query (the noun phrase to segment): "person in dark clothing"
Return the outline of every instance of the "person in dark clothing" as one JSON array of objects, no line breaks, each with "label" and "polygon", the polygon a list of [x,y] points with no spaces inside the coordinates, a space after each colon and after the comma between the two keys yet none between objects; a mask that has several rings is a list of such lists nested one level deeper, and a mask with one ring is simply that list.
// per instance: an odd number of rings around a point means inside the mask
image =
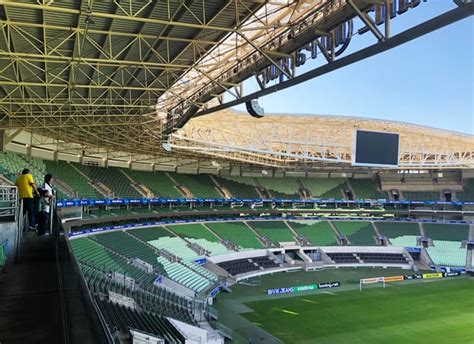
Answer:
[{"label": "person in dark clothing", "polygon": [[39,211],[38,230],[38,234],[39,236],[43,235],[47,233],[47,228],[49,216],[50,206],[50,198],[48,195],[48,191],[44,189],[38,188],[38,192],[40,196],[39,205]]}]

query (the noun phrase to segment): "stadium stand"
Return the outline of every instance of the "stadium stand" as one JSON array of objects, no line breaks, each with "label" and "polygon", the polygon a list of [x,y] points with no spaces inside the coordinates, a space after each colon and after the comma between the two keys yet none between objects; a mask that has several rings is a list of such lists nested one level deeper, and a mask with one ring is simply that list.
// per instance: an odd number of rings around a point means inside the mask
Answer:
[{"label": "stadium stand", "polygon": [[217,255],[226,253],[231,252],[225,246],[220,243],[220,239],[202,225],[200,224],[190,224],[186,225],[175,225],[167,227],[176,233],[190,242],[198,245],[204,249],[209,252],[209,255]]},{"label": "stadium stand", "polygon": [[300,186],[297,178],[276,178],[264,177],[256,178],[259,184],[270,192],[273,198],[294,199],[300,199],[300,195],[299,192]]},{"label": "stadium stand", "polygon": [[144,185],[153,193],[155,197],[179,198],[183,197],[180,193],[175,187],[173,183],[167,175],[163,172],[158,171],[156,172],[150,172],[131,170],[127,170],[126,173],[129,176],[135,181]]},{"label": "stadium stand", "polygon": [[169,226],[167,227],[177,234],[182,237],[198,239],[204,239],[211,242],[219,242],[220,240],[211,232],[205,227],[201,224],[187,224],[183,225],[177,225]]},{"label": "stadium stand", "polygon": [[277,267],[280,266],[266,256],[262,256],[260,257],[246,258],[228,261],[218,263],[218,265],[225,270],[230,274],[234,276],[237,275],[259,270],[269,268]]},{"label": "stadium stand", "polygon": [[364,199],[384,199],[388,198],[386,193],[379,191],[377,185],[375,181],[370,179],[361,179],[349,178],[349,182],[354,193],[355,198]]},{"label": "stadium stand", "polygon": [[82,264],[81,267],[85,264],[90,267],[100,270],[104,273],[113,272],[119,273],[133,278],[136,282],[142,285],[151,285],[156,278],[156,274],[152,275],[145,272],[129,264],[126,258],[107,250],[107,249],[89,238],[76,238],[70,242],[77,260]]},{"label": "stadium stand", "polygon": [[114,232],[103,233],[92,236],[92,239],[106,247],[128,258],[138,258],[154,267],[157,273],[165,274],[165,271],[162,265],[156,262],[157,252],[144,243],[122,231],[112,231]]},{"label": "stadium stand", "polygon": [[183,185],[192,193],[194,197],[209,198],[218,198],[222,197],[218,191],[217,192],[216,186],[209,176],[205,174],[201,174],[195,175],[186,174],[170,173],[171,176],[177,181],[179,185]]},{"label": "stadium stand", "polygon": [[469,231],[469,225],[444,224],[436,224],[426,223],[423,225],[425,233],[425,236],[434,240],[458,241],[461,242],[468,239]]},{"label": "stadium stand", "polygon": [[189,238],[188,240],[192,243],[196,244],[208,251],[210,256],[222,254],[227,253],[232,251],[228,249],[223,245],[219,243],[215,242],[212,242],[205,239],[199,239]]},{"label": "stadium stand", "polygon": [[163,316],[169,316],[190,324],[195,323],[189,312],[190,304],[189,300],[183,297],[150,283],[146,284],[129,284],[122,282],[120,278],[115,278],[110,274],[93,267],[81,263],[80,267],[87,282],[89,288],[92,293],[96,295],[104,295],[111,291],[127,297],[133,298],[137,304],[141,307]]},{"label": "stadium stand", "polygon": [[336,234],[330,225],[327,221],[288,221],[289,225],[299,234],[305,237],[311,244],[321,246],[333,245],[337,244],[336,238]]},{"label": "stadium stand", "polygon": [[8,152],[0,152],[0,166],[2,167],[4,176],[13,182],[16,180],[17,175],[19,175],[24,168],[29,168],[35,180],[39,187],[39,185],[43,180],[44,173],[46,169],[42,160],[36,158],[32,158],[25,155]]},{"label": "stadium stand", "polygon": [[267,238],[274,243],[277,244],[280,242],[295,242],[294,236],[290,229],[286,226],[284,222],[280,221],[252,221],[247,223],[254,228],[258,233]]},{"label": "stadium stand", "polygon": [[241,248],[248,249],[254,249],[263,248],[263,246],[257,239],[254,234],[244,223],[240,222],[225,222],[223,223],[208,223],[207,225],[222,238],[231,242],[235,244]]},{"label": "stadium stand", "polygon": [[138,311],[110,302],[96,298],[97,303],[109,327],[127,335],[130,329],[134,329],[146,333],[158,336],[165,339],[166,343],[185,343],[186,339],[179,331],[175,329],[168,319],[146,311]]},{"label": "stadium stand", "polygon": [[359,263],[359,261],[354,253],[325,253],[337,264],[357,263]]},{"label": "stadium stand", "polygon": [[178,237],[163,237],[148,243],[159,249],[163,249],[167,251],[180,258],[181,258],[181,263],[187,267],[197,272],[202,275],[211,282],[214,282],[218,279],[215,275],[194,262],[196,260],[203,257],[192,250],[184,240]]},{"label": "stadium stand", "polygon": [[73,166],[89,177],[93,182],[99,182],[107,186],[111,190],[113,191],[115,197],[128,198],[141,198],[143,197],[137,190],[133,188],[132,183],[120,170],[119,168],[105,168],[92,166],[88,166],[79,164],[73,164]]},{"label": "stadium stand", "polygon": [[344,199],[342,191],[345,187],[345,178],[301,178],[301,181],[306,190],[310,192],[313,197],[318,198],[327,198]]},{"label": "stadium stand", "polygon": [[146,242],[156,240],[162,237],[170,236],[171,235],[169,231],[162,227],[150,227],[146,228],[136,228],[129,230],[129,233],[133,235]]},{"label": "stadium stand", "polygon": [[407,264],[407,261],[403,254],[391,253],[373,253],[369,252],[371,253],[359,253],[357,254],[361,260],[365,263],[381,263],[402,264]]},{"label": "stadium stand", "polygon": [[396,222],[375,222],[380,234],[391,239],[399,237],[408,235],[415,236],[421,236],[419,228],[418,223]]},{"label": "stadium stand", "polygon": [[395,238],[391,238],[390,241],[391,245],[395,246],[406,247],[412,247],[421,246],[417,244],[417,239],[419,236],[408,235],[404,235]]},{"label": "stadium stand", "polygon": [[103,198],[101,194],[97,192],[85,177],[76,170],[70,166],[67,162],[61,161],[54,162],[52,161],[46,161],[46,168],[47,172],[52,174],[76,191],[78,197],[83,198],[98,199]]},{"label": "stadium stand", "polygon": [[376,243],[373,236],[377,236],[371,224],[367,222],[357,221],[333,221],[332,223],[334,224],[341,234],[346,236],[349,240],[352,245],[375,245]]},{"label": "stadium stand", "polygon": [[215,177],[219,184],[227,189],[234,197],[239,198],[260,198],[260,197],[254,186],[245,183],[244,180],[250,180],[250,178],[232,177],[221,177],[215,176]]},{"label": "stadium stand", "polygon": [[433,246],[427,248],[427,251],[432,260],[434,264],[444,266],[460,267],[464,267],[466,263],[466,249],[461,247],[461,243],[459,242],[448,241],[438,240],[433,240]]},{"label": "stadium stand", "polygon": [[440,200],[440,193],[438,192],[430,192],[410,191],[403,191],[403,198],[407,200],[419,201],[430,200]]}]

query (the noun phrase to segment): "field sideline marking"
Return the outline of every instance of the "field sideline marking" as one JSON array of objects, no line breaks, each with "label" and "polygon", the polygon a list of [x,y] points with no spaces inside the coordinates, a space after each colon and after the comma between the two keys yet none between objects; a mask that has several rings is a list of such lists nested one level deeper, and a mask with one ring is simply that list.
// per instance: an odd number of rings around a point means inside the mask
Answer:
[{"label": "field sideline marking", "polygon": [[336,296],[336,294],[334,293],[325,291],[324,293],[327,294]]},{"label": "field sideline marking", "polygon": [[312,300],[306,299],[302,299],[302,301],[315,304],[318,304],[318,302]]}]

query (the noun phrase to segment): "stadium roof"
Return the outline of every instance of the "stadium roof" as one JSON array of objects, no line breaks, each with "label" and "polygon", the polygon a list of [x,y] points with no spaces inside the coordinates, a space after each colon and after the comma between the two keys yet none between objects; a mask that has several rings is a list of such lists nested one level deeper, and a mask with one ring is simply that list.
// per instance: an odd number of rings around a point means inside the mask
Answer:
[{"label": "stadium roof", "polygon": [[[2,30],[0,37],[0,130],[6,130],[6,142],[15,141],[68,153],[79,152],[111,158],[161,164],[194,164],[211,156],[224,161],[236,161],[283,167],[312,162],[306,157],[281,156],[282,147],[273,147],[275,156],[269,157],[268,152],[248,153],[248,145],[237,142],[232,146],[234,153],[212,154],[201,149],[193,152],[182,147],[182,140],[196,139],[188,132],[198,124],[217,134],[218,128],[209,129],[210,121],[217,118],[217,114],[176,132],[194,115],[221,101],[223,93],[238,93],[241,82],[267,66],[279,68],[274,59],[286,56],[316,37],[327,36],[330,31],[372,4],[380,4],[381,0],[273,0],[237,0],[219,1],[201,0],[167,1],[145,0],[116,0],[110,1],[78,0],[0,0],[0,23]],[[471,138],[455,139],[446,154],[460,160],[450,166],[465,166],[466,157],[473,158],[466,146]],[[346,148],[340,148],[332,161],[344,162],[347,156]],[[235,140],[235,134],[225,128],[219,132],[230,136],[214,145]],[[281,123],[296,133],[299,121],[291,119],[291,125]],[[239,118],[238,122],[229,122],[244,128],[250,120]],[[261,145],[263,139],[250,135],[255,141],[254,146]],[[322,165],[328,156],[322,154],[317,162]],[[245,150],[238,159],[235,155],[235,149]],[[428,164],[445,159],[437,157]],[[169,144],[163,144],[171,133]],[[171,153],[163,149],[172,147]],[[264,127],[264,120],[258,125]]]}]

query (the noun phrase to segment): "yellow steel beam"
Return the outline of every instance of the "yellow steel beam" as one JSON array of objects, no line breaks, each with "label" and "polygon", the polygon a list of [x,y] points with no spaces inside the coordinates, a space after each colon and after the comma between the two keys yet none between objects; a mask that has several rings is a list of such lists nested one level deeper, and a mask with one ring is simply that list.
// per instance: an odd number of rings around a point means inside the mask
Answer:
[{"label": "yellow steel beam", "polygon": [[[177,22],[170,20],[164,20],[160,19],[121,15],[91,11],[87,13],[88,16],[93,17],[137,22],[154,24],[189,28],[203,30],[208,30],[228,32],[235,32],[235,30],[230,28],[210,25],[181,22]],[[17,2],[16,0],[0,0],[0,5],[9,7],[47,11],[58,13],[78,15],[81,15],[81,10],[67,8],[50,5],[26,3]]]},{"label": "yellow steel beam", "polygon": [[[163,92],[168,89],[162,88],[145,87],[127,86],[118,86],[98,85],[88,84],[90,85],[77,84],[73,87],[86,89],[90,88],[91,89],[101,89],[122,90],[126,89],[127,90],[148,91]],[[0,86],[17,86],[40,87],[55,87],[66,88],[70,85],[66,84],[47,83],[25,82],[22,81],[18,82],[6,81],[0,80]]]},{"label": "yellow steel beam", "polygon": [[[178,70],[190,68],[191,65],[174,64],[160,63],[141,61],[122,60],[114,59],[94,58],[82,57],[82,61],[91,64],[107,66],[144,66],[157,69],[167,69]],[[58,62],[73,62],[77,63],[72,56],[58,55],[51,55],[27,53],[15,52],[0,51],[0,56],[3,56],[13,58],[26,58],[30,61],[35,58],[37,62]]]}]

